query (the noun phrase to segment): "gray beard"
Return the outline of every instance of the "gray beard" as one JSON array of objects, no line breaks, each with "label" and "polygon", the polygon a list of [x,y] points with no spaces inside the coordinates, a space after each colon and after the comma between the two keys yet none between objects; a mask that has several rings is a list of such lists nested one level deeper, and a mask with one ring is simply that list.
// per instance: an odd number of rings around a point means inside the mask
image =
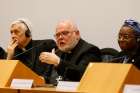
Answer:
[{"label": "gray beard", "polygon": [[76,46],[79,41],[79,39],[75,39],[70,45],[66,45],[65,47],[59,47],[60,50],[64,52],[69,52]]}]

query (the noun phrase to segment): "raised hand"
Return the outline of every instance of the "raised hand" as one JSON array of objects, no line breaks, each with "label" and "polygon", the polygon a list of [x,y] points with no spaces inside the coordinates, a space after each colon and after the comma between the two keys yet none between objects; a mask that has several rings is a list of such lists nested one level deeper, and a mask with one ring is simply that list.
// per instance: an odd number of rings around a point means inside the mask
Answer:
[{"label": "raised hand", "polygon": [[18,41],[14,39],[12,39],[8,45],[7,50],[7,59],[12,59],[15,51],[16,46],[18,45]]}]

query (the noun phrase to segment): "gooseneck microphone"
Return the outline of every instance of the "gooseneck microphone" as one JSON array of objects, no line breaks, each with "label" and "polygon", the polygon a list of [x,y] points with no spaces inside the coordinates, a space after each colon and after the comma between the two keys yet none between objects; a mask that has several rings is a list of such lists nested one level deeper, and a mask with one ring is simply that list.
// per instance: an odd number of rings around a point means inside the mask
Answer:
[{"label": "gooseneck microphone", "polygon": [[23,51],[23,52],[20,53],[15,55],[14,58],[15,58],[21,55],[27,53],[25,52],[29,52],[29,51],[42,45],[46,42],[44,41],[44,42],[39,43],[41,44],[37,44],[37,45],[32,47],[28,49]]},{"label": "gooseneck microphone", "polygon": [[[121,56],[123,57],[112,58],[114,59],[110,60],[110,62],[118,63],[122,62],[121,63],[123,62],[124,64],[123,60],[124,61],[125,56]],[[126,63],[126,60],[125,61]]]},{"label": "gooseneck microphone", "polygon": [[36,47],[38,47],[36,46],[34,47],[32,47],[26,50],[25,51],[18,54],[13,57],[15,58],[31,50]]}]

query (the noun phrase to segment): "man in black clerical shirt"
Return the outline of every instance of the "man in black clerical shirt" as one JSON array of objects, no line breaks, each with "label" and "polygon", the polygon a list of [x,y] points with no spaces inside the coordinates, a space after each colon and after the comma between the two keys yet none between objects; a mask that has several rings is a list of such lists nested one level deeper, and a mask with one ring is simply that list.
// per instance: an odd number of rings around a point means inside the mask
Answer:
[{"label": "man in black clerical shirt", "polygon": [[31,31],[31,22],[30,24],[29,20],[25,19],[19,19],[11,23],[10,31],[11,35],[11,40],[7,48],[7,59],[14,59],[19,60],[35,72],[39,75],[43,77],[46,81],[47,83],[48,81],[48,76],[49,72],[51,69],[50,70],[50,65],[42,63],[39,60],[39,56],[42,51],[45,51],[50,52],[54,47],[55,49],[56,45],[54,41],[50,39],[44,40],[32,40]]},{"label": "man in black clerical shirt", "polygon": [[[80,37],[80,33],[77,27],[72,21],[68,20],[64,20],[59,23],[58,24],[56,28],[55,36],[57,47],[58,45],[58,50],[54,51],[53,49],[52,52],[42,52],[40,56],[40,59],[42,63],[52,64],[57,72],[59,79],[69,81],[80,81],[81,78],[89,62],[100,62],[101,60],[101,54],[99,48],[85,41]],[[54,76],[56,75],[51,75]]]}]

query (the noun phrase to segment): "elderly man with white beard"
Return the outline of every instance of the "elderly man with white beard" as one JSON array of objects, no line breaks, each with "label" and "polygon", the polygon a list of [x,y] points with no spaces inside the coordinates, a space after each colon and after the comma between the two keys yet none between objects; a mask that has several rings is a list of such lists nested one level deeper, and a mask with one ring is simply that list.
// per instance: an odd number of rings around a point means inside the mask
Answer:
[{"label": "elderly man with white beard", "polygon": [[[101,54],[99,48],[85,41],[81,38],[80,33],[77,26],[70,20],[62,20],[64,21],[60,21],[56,27],[55,35],[54,36],[56,40],[56,43],[58,48],[56,51],[52,50],[52,52],[43,52],[41,53],[39,58],[41,62],[53,65],[59,77],[61,77],[61,80],[68,81],[80,81],[81,78],[89,62],[101,62]],[[50,79],[52,79],[51,77]]]}]

